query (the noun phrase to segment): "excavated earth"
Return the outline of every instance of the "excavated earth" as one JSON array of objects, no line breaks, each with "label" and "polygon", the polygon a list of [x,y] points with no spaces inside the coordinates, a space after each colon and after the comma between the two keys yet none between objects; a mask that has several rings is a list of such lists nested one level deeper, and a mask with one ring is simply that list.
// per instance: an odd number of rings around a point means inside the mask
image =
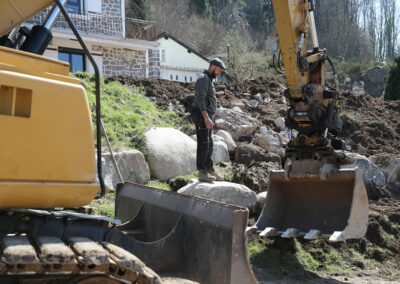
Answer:
[{"label": "excavated earth", "polygon": [[[254,238],[248,241],[262,243],[266,247],[253,260],[254,270],[260,283],[400,283],[400,188],[391,186],[379,187],[371,183],[367,188],[370,204],[370,213],[368,230],[365,238],[332,244],[323,239],[315,241],[272,239],[266,241]],[[367,156],[374,155],[395,156],[400,157],[400,101],[385,102],[365,94],[358,95],[346,92],[340,94],[340,115],[344,123],[344,130],[341,136],[354,151]],[[259,78],[258,79],[226,84],[220,83],[215,84],[219,106],[227,108],[238,106],[250,115],[258,119],[265,125],[275,129],[274,119],[285,116],[287,107],[283,92],[285,88],[283,78]],[[164,80],[148,79],[143,80],[124,77],[110,77],[106,81],[119,81],[125,85],[144,88],[144,94],[161,108],[173,110],[183,117],[188,117],[194,94],[194,83],[181,83]],[[247,176],[240,181],[257,191],[265,190],[267,185],[266,178],[271,167],[263,163],[254,163],[245,167]],[[311,272],[293,256],[299,251],[299,243],[303,251],[308,252],[319,266]],[[252,100],[254,95],[261,93],[264,101],[256,106],[243,103],[243,99]],[[243,137],[239,140],[247,143],[252,141],[252,137]],[[265,185],[260,187],[254,184]],[[236,164],[232,169],[238,168]]]}]

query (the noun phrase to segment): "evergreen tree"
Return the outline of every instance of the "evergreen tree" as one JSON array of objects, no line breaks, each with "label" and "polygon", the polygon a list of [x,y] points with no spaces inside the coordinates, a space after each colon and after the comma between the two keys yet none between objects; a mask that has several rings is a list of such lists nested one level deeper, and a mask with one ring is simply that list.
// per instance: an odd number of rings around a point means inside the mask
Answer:
[{"label": "evergreen tree", "polygon": [[389,75],[387,84],[385,89],[384,98],[386,100],[399,100],[400,98],[400,54],[397,58],[396,56],[395,62],[391,68]]}]

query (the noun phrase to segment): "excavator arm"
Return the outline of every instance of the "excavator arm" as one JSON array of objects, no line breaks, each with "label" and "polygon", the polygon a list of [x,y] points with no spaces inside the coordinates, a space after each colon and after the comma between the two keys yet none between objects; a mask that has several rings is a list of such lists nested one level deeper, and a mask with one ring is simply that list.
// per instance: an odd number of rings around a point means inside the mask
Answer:
[{"label": "excavator arm", "polygon": [[[261,215],[256,225],[248,229],[247,233],[259,233],[262,237],[277,236],[287,237],[304,236],[307,240],[327,236],[331,242],[363,237],[366,233],[368,218],[368,200],[360,169],[340,169],[341,165],[355,162],[344,154],[345,143],[334,136],[341,132],[343,124],[338,114],[337,104],[339,95],[338,82],[334,67],[325,49],[320,49],[314,17],[314,6],[312,0],[272,0],[276,21],[277,36],[276,53],[279,45],[279,56],[274,55],[275,69],[285,74],[287,85],[285,95],[288,102],[288,108],[285,120],[286,125],[289,129],[289,140],[284,161],[284,171],[275,171],[271,173],[267,198]],[[326,62],[331,64],[334,75],[335,86],[331,89],[325,85],[325,67]],[[307,41],[310,37],[312,43],[308,46]]]}]

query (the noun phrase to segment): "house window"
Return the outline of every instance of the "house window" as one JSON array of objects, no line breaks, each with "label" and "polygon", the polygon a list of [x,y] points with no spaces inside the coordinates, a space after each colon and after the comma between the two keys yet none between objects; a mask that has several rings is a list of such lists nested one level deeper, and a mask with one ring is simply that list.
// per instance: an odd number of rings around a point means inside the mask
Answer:
[{"label": "house window", "polygon": [[170,80],[173,80],[173,75],[170,75]]},{"label": "house window", "polygon": [[161,62],[164,63],[166,62],[166,51],[167,50],[163,49],[161,51]]},{"label": "house window", "polygon": [[78,49],[60,48],[58,54],[58,59],[62,61],[64,61],[70,64],[70,72],[74,73],[80,71],[85,71],[85,58],[84,53],[83,51]]},{"label": "house window", "polygon": [[178,77],[179,78],[177,74],[176,76],[176,80],[178,81]]},{"label": "house window", "polygon": [[192,82],[192,77],[190,77],[190,82]]},{"label": "house window", "polygon": [[81,14],[81,0],[69,0],[66,5],[66,10],[70,13]]},{"label": "house window", "polygon": [[185,76],[185,83],[187,80],[187,76]]}]

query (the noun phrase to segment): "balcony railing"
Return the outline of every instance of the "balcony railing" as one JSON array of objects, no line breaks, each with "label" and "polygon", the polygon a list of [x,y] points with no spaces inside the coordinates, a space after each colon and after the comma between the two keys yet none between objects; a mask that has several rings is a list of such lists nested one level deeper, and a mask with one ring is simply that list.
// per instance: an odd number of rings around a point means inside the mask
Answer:
[{"label": "balcony railing", "polygon": [[[84,33],[91,34],[104,35],[125,38],[145,40],[156,41],[157,31],[157,26],[155,22],[129,18],[106,16],[108,15],[88,14],[71,14],[71,17],[78,30]],[[28,23],[35,24],[42,24],[48,12],[46,11],[38,14],[28,21]],[[60,15],[53,28],[60,29],[69,29],[68,24],[62,15]]]}]

